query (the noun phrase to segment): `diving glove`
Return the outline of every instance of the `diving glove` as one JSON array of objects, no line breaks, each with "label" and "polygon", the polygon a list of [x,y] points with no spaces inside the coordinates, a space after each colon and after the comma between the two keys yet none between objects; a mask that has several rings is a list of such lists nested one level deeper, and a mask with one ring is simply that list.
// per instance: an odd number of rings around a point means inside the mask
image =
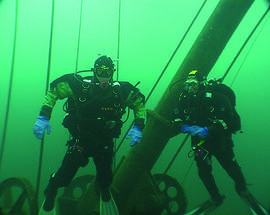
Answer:
[{"label": "diving glove", "polygon": [[43,138],[46,128],[47,130],[47,134],[50,134],[51,130],[51,126],[48,118],[43,116],[39,116],[35,124],[34,125],[33,132],[36,137],[36,138],[41,139]]},{"label": "diving glove", "polygon": [[188,133],[192,136],[199,136],[201,138],[205,138],[209,133],[207,127],[202,127],[194,125],[195,126],[184,125],[181,129],[183,133]]},{"label": "diving glove", "polygon": [[128,133],[126,137],[126,139],[130,139],[128,138],[132,137],[132,139],[130,143],[131,148],[132,147],[140,142],[142,137],[142,130],[136,126],[133,126],[133,127]]}]

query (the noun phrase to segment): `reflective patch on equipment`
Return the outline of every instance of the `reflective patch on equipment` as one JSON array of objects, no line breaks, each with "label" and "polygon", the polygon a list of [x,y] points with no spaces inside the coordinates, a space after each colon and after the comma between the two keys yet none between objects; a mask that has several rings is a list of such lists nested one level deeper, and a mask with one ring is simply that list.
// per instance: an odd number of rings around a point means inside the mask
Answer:
[{"label": "reflective patch on equipment", "polygon": [[224,129],[225,130],[229,129],[228,128],[227,124],[222,120],[216,120],[216,122],[219,122],[221,124]]},{"label": "reflective patch on equipment", "polygon": [[206,92],[206,98],[212,98],[212,93],[210,92]]},{"label": "reflective patch on equipment", "polygon": [[115,86],[120,86],[120,83],[118,82],[113,82],[112,86],[114,87]]}]

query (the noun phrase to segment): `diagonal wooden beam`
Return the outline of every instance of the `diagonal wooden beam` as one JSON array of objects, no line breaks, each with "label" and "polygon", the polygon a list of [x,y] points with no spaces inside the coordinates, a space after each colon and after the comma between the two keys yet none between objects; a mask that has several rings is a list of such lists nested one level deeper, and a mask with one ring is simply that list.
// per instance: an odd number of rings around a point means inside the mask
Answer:
[{"label": "diagonal wooden beam", "polygon": [[[254,1],[255,0],[221,0],[218,4],[187,55],[175,75],[164,94],[160,100],[154,111],[157,114],[167,120],[171,119],[172,110],[182,90],[182,84],[189,71],[196,69],[207,75],[216,62],[222,51],[225,47],[234,32],[246,13]],[[155,117],[150,117],[143,132],[142,142],[132,149],[119,168],[114,177],[113,186],[117,191],[116,199],[121,214],[130,214],[130,212],[135,203],[132,200],[130,194],[134,189],[140,178],[144,173],[151,170],[172,135],[171,129]],[[178,82],[178,84],[173,83]]]}]

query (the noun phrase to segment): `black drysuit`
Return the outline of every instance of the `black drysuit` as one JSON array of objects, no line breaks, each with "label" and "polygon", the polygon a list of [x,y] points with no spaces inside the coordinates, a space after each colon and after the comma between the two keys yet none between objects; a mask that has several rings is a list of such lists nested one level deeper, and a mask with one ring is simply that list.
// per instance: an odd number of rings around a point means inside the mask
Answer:
[{"label": "black drysuit", "polygon": [[64,107],[67,114],[63,122],[64,127],[68,129],[73,138],[68,143],[68,149],[61,166],[57,172],[53,174],[45,191],[45,196],[55,196],[58,187],[67,186],[71,181],[80,167],[85,167],[88,163],[88,158],[92,156],[96,167],[96,180],[98,187],[102,190],[108,189],[112,182],[113,176],[112,170],[113,154],[113,138],[119,137],[122,125],[121,117],[125,112],[126,107],[130,107],[134,111],[135,125],[143,130],[145,113],[144,104],[144,97],[139,90],[127,82],[115,82],[106,89],[101,89],[96,83],[93,77],[82,78],[80,75],[68,74],[59,78],[52,82],[41,110],[40,115],[49,118],[51,117],[51,113],[55,104],[58,99],[68,99]]},{"label": "black drysuit", "polygon": [[[179,132],[184,124],[190,126],[195,125],[208,128],[209,134],[205,139],[202,147],[210,153],[205,157],[206,153],[204,153],[200,156],[195,156],[195,158],[198,168],[199,175],[209,193],[213,199],[219,201],[222,197],[220,194],[212,173],[212,168],[211,157],[215,156],[221,165],[232,179],[234,180],[237,192],[246,191],[246,182],[239,166],[235,158],[234,151],[233,153],[232,129],[235,117],[235,110],[231,105],[231,103],[227,96],[219,92],[212,91],[208,91],[204,89],[200,89],[198,93],[194,95],[182,95],[179,100],[178,104],[174,111],[175,120],[174,125]],[[192,136],[192,146],[196,146],[201,141],[198,136]]]}]

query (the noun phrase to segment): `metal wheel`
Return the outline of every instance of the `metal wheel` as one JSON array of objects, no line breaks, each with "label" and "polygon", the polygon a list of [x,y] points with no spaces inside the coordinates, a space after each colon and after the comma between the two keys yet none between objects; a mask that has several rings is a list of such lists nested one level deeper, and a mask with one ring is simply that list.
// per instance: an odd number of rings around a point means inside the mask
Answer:
[{"label": "metal wheel", "polygon": [[165,199],[162,204],[162,210],[161,215],[181,215],[185,213],[187,205],[187,202],[185,194],[183,189],[179,183],[176,179],[168,175],[160,174],[157,174],[153,175],[153,179],[154,178],[157,185],[158,192],[161,196],[165,197]]},{"label": "metal wheel", "polygon": [[20,177],[13,177],[15,178],[10,178],[5,180],[1,183],[0,184],[0,209],[1,207],[3,213],[5,214],[14,215],[36,215],[37,213],[37,205],[35,197],[35,193],[34,189],[32,185],[27,179]]},{"label": "metal wheel", "polygon": [[88,189],[90,184],[92,183],[95,178],[95,176],[91,175],[86,175],[78,177],[71,182],[68,187],[65,188],[63,194],[58,200],[59,211],[61,215],[72,215],[77,214],[78,206],[78,205],[86,193]]},{"label": "metal wheel", "polygon": [[81,176],[73,180],[68,187],[65,188],[63,195],[64,196],[68,198],[70,198],[80,200],[83,196],[85,192],[86,190],[87,192],[88,187],[92,182],[95,178],[95,176],[91,175],[83,175],[85,176]]}]

